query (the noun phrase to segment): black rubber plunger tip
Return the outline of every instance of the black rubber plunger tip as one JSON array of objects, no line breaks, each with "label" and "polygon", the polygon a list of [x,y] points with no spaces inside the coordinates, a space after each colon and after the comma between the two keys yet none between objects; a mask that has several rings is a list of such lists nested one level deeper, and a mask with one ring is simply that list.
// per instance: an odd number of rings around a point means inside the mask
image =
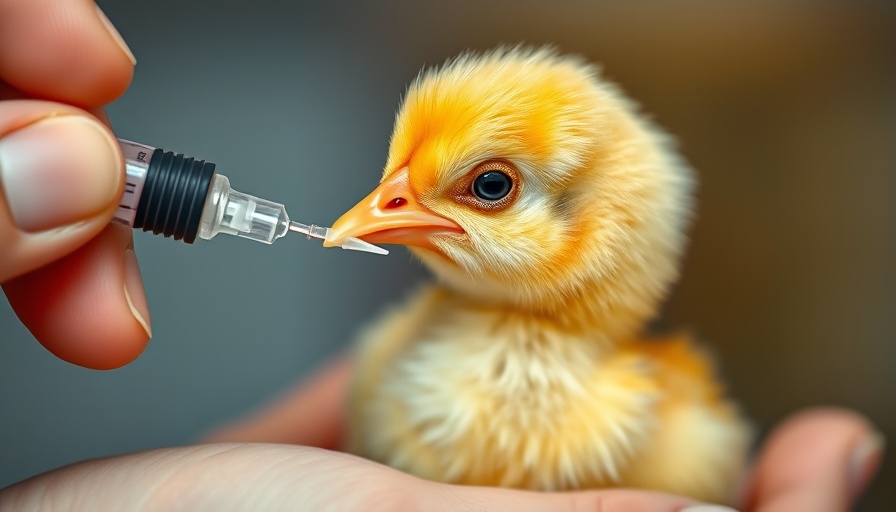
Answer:
[{"label": "black rubber plunger tip", "polygon": [[209,192],[215,168],[215,164],[160,149],[156,149],[152,155],[145,179],[144,186],[137,208],[134,227],[193,244],[198,232],[203,207]]}]

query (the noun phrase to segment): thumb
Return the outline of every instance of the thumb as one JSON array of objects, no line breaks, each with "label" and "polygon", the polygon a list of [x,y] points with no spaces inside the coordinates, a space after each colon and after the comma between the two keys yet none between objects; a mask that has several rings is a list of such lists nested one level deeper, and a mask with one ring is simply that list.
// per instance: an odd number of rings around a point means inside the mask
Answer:
[{"label": "thumb", "polygon": [[91,368],[106,369],[122,366],[137,357],[145,347],[150,335],[149,316],[138,265],[133,251],[130,230],[109,224],[118,204],[124,185],[123,161],[117,141],[106,127],[85,111],[65,105],[33,100],[9,100],[0,102],[0,281],[13,309],[32,334],[52,353],[69,362]]},{"label": "thumb", "polygon": [[836,409],[813,409],[795,414],[773,432],[758,459],[747,509],[762,512],[809,510],[817,512],[837,512],[851,509],[851,505],[872,478],[880,459],[883,448],[883,438],[875,432],[868,420],[851,411]]},{"label": "thumb", "polygon": [[22,275],[58,259],[90,240],[108,224],[115,210],[124,185],[123,161],[118,144],[108,129],[88,113],[73,107],[42,101],[15,100],[0,102],[0,282]]}]

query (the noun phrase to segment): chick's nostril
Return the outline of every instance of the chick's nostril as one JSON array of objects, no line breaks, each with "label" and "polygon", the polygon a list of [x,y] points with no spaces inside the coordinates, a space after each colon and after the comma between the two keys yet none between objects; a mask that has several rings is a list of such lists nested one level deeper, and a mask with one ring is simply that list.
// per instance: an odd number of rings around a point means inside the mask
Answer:
[{"label": "chick's nostril", "polygon": [[397,197],[389,201],[386,205],[384,209],[395,209],[400,208],[407,205],[407,200],[402,197]]}]

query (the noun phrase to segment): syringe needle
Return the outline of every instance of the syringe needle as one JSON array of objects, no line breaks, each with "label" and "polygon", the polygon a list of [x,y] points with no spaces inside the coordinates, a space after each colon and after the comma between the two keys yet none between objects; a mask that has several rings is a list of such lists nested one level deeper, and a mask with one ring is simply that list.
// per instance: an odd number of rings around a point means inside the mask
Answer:
[{"label": "syringe needle", "polygon": [[[389,251],[374,245],[366,242],[357,238],[347,237],[341,241],[340,247],[347,250],[351,250],[367,252],[383,255],[387,255]],[[330,228],[313,225],[307,225],[293,221],[290,221],[288,229],[305,235],[309,238],[326,239],[328,235]]]},{"label": "syringe needle", "polygon": [[288,228],[290,230],[305,235],[310,239],[312,238],[325,239],[328,233],[329,228],[313,225],[307,225],[294,221],[290,221]]},{"label": "syringe needle", "polygon": [[341,242],[340,247],[347,250],[351,250],[367,252],[383,255],[387,255],[389,251],[378,246],[366,242],[360,239],[352,237],[346,237]]}]

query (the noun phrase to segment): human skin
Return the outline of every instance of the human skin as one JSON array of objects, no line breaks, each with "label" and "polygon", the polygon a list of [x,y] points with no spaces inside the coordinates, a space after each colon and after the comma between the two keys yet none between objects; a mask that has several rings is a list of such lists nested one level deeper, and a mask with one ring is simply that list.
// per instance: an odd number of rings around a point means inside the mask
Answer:
[{"label": "human skin", "polygon": [[19,318],[43,346],[62,359],[88,368],[107,369],[122,366],[140,355],[150,338],[149,315],[129,230],[109,225],[124,186],[124,163],[101,108],[122,94],[131,81],[134,63],[132,55],[91,0],[0,0],[0,249],[0,284]]},{"label": "human skin", "polygon": [[[543,493],[494,488],[457,486],[426,481],[364,459],[328,449],[337,446],[343,426],[342,397],[351,372],[351,361],[341,359],[295,389],[277,404],[257,416],[217,432],[210,444],[156,450],[79,463],[43,474],[0,491],[0,510],[172,510],[301,510],[332,511],[365,509],[370,511],[439,510],[537,511],[662,512],[684,511],[721,512],[731,509],[698,504],[686,498],[628,489],[558,493]],[[869,422],[853,412],[839,409],[815,409],[798,413],[782,422],[770,436],[759,455],[740,502],[740,510],[759,512],[842,512],[848,510],[871,479],[879,460],[881,445]]]}]

